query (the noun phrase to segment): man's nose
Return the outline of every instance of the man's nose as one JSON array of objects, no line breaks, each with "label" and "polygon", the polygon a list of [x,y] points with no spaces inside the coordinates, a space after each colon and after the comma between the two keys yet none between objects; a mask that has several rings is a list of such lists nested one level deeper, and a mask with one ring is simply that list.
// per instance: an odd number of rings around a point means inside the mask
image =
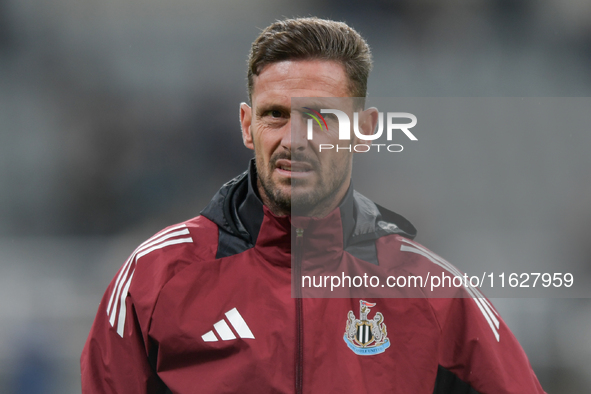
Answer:
[{"label": "man's nose", "polygon": [[286,126],[288,129],[284,138],[288,138],[291,149],[296,150],[304,150],[308,144],[306,135],[307,125],[306,120],[301,115],[296,113],[292,113],[290,120]]}]

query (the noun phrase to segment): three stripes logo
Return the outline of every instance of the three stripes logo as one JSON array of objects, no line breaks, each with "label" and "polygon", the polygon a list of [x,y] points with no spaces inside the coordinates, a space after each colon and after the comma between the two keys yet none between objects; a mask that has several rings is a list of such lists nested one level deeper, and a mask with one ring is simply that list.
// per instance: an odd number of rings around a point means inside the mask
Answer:
[{"label": "three stripes logo", "polygon": [[126,315],[126,301],[125,303],[138,260],[142,257],[156,250],[172,245],[184,243],[192,243],[193,240],[185,224],[182,224],[165,230],[155,235],[143,243],[134,251],[120,270],[118,275],[108,303],[106,311],[109,317],[109,323],[113,328],[117,322],[117,333],[123,338]]},{"label": "three stripes logo", "polygon": [[[210,330],[201,337],[206,342],[217,342],[219,337],[223,341],[236,339],[235,332],[241,339],[255,339],[254,336],[246,322],[236,308],[234,308],[224,314],[230,325],[229,326],[225,319],[223,319],[214,324],[214,330]],[[231,324],[234,332],[230,327]]]}]

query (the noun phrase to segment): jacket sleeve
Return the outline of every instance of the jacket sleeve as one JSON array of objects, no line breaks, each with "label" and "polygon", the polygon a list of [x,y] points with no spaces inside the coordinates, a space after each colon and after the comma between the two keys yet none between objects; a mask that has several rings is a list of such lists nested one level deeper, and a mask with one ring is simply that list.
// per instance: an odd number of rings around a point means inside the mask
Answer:
[{"label": "jacket sleeve", "polygon": [[439,369],[434,393],[461,394],[537,394],[544,393],[523,349],[490,302],[479,293],[474,297],[434,300],[441,315],[441,339],[439,349]]},{"label": "jacket sleeve", "polygon": [[119,394],[123,393],[128,394],[143,393],[156,394],[165,393],[166,389],[151,366],[148,355],[150,350],[146,344],[140,326],[133,299],[128,293],[129,285],[133,273],[125,264],[119,273],[110,284],[102,299],[92,327],[81,356],[81,370],[82,394],[104,394],[108,393]]}]

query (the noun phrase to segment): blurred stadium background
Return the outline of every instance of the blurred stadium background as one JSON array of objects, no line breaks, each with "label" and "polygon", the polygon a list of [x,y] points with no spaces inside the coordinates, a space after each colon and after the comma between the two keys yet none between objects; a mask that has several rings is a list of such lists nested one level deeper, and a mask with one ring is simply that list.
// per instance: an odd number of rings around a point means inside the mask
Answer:
[{"label": "blurred stadium background", "polygon": [[[277,18],[312,15],[346,21],[365,36],[373,49],[375,65],[369,84],[369,95],[411,97],[589,97],[591,92],[591,2],[583,0],[390,0],[252,1],[56,0],[45,2],[28,0],[0,0],[0,392],[12,394],[80,393],[79,356],[103,292],[113,275],[136,245],[165,226],[197,215],[221,184],[243,170],[252,153],[242,146],[238,121],[238,103],[245,100],[245,65],[248,48],[259,31]],[[489,193],[507,175],[507,166],[495,167],[495,158],[479,164],[487,167],[478,190],[470,187],[471,178],[454,179],[446,190],[445,170],[426,163],[415,183],[392,189],[393,209],[410,218],[419,227],[419,240],[466,271],[470,261],[457,247],[468,237],[485,252],[494,256],[496,242],[525,241],[536,258],[559,259],[553,245],[559,244],[584,266],[591,264],[590,227],[591,184],[586,149],[580,145],[575,155],[567,148],[544,156],[544,165],[526,183],[513,179],[505,196],[516,194],[524,198],[517,200]],[[591,386],[591,304],[588,299],[530,299],[495,299],[498,308],[525,348],[545,390],[550,393],[583,393]],[[469,141],[473,156],[494,156],[476,134]],[[528,196],[541,194],[538,210],[519,216]],[[432,183],[444,188],[442,195],[419,195],[415,192]],[[515,138],[537,145],[550,136],[532,134]],[[534,235],[544,223],[553,227],[552,237]],[[389,171],[393,183],[403,167]],[[509,232],[501,224],[508,222],[519,231]],[[553,213],[544,219],[533,214],[547,211]],[[536,167],[525,155],[523,162]]]}]

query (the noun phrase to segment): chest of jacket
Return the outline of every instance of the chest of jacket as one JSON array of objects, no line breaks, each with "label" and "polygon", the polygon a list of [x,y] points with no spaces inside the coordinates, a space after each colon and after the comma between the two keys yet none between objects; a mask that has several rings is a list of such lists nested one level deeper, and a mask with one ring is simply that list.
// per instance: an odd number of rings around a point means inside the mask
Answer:
[{"label": "chest of jacket", "polygon": [[438,327],[426,299],[379,299],[363,300],[375,305],[364,314],[360,309],[360,299],[292,299],[291,268],[269,263],[254,249],[235,256],[188,267],[168,282],[162,290],[153,315],[149,336],[158,346],[157,373],[174,393],[220,393],[253,392],[262,393],[295,392],[386,392],[431,393],[437,372]]}]

